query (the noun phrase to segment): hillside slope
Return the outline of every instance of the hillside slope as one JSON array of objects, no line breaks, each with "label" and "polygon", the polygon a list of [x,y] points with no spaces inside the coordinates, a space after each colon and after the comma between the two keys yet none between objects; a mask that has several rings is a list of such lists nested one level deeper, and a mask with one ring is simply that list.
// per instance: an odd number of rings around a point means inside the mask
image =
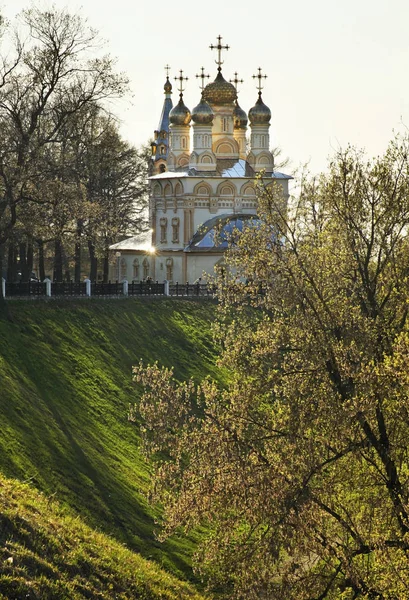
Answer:
[{"label": "hillside slope", "polygon": [[209,374],[218,376],[214,364],[215,350],[211,340],[210,327],[215,308],[213,304],[166,300],[146,301],[113,299],[101,300],[34,302],[14,302],[9,304],[11,321],[0,321],[0,420],[2,428],[0,439],[0,472],[30,483],[67,506],[93,527],[111,535],[147,557],[155,559],[179,576],[186,576],[189,572],[189,555],[192,543],[187,540],[173,539],[160,546],[153,536],[154,514],[144,499],[149,477],[148,470],[138,450],[138,429],[127,421],[128,404],[136,399],[136,391],[132,383],[131,367],[141,359],[174,367],[179,378],[193,377],[199,379]]},{"label": "hillside slope", "polygon": [[98,599],[132,600],[137,598],[143,600],[200,600],[201,596],[193,591],[188,585],[163,572],[158,566],[145,560],[114,540],[85,526],[80,519],[69,517],[56,501],[51,501],[33,489],[0,476],[0,600],[42,599],[63,600]]}]

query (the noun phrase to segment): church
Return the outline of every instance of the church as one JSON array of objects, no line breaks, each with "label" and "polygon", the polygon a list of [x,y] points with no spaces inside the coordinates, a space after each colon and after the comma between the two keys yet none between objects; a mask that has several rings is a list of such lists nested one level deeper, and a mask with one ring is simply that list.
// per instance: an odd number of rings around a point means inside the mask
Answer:
[{"label": "church", "polygon": [[115,256],[112,279],[144,280],[149,279],[183,283],[206,279],[206,273],[213,274],[215,265],[223,263],[223,255],[228,243],[229,233],[235,228],[242,229],[246,222],[257,217],[257,203],[254,178],[262,170],[264,184],[268,186],[277,181],[283,188],[284,197],[288,197],[288,183],[292,176],[274,170],[274,158],[270,150],[270,129],[271,111],[262,100],[262,82],[265,77],[259,68],[254,78],[258,95],[254,106],[246,113],[239,105],[237,87],[240,82],[236,72],[233,80],[227,82],[222,73],[222,53],[229,49],[218,35],[217,44],[209,47],[217,52],[217,74],[214,81],[205,85],[206,76],[203,68],[197,77],[200,81],[201,97],[199,102],[191,111],[185,104],[183,93],[186,80],[182,71],[175,79],[178,83],[179,100],[174,107],[168,66],[164,89],[165,101],[152,145],[149,209],[150,231],[110,246]]}]

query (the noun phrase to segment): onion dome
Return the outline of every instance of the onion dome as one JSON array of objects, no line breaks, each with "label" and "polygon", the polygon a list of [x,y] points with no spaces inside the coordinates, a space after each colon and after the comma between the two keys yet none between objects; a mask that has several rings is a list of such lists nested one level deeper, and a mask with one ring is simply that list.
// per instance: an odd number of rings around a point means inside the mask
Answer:
[{"label": "onion dome", "polygon": [[172,84],[170,82],[168,76],[164,85],[164,90],[165,94],[171,93],[172,89]]},{"label": "onion dome", "polygon": [[188,108],[184,105],[183,100],[183,96],[184,95],[180,94],[180,99],[177,105],[170,111],[169,116],[170,123],[174,125],[186,126],[190,124],[191,118],[191,114]]},{"label": "onion dome", "polygon": [[232,104],[237,98],[237,92],[235,86],[224,79],[220,71],[219,71],[215,80],[204,88],[202,96],[204,100],[208,102],[211,105],[221,105]]},{"label": "onion dome", "polygon": [[233,112],[234,128],[235,129],[243,129],[247,127],[248,120],[246,112],[241,108],[236,99],[236,105]]},{"label": "onion dome", "polygon": [[212,124],[214,115],[213,111],[208,103],[202,98],[199,104],[193,109],[192,113],[192,117],[193,121],[197,124],[201,124],[206,125]]},{"label": "onion dome", "polygon": [[254,107],[251,108],[249,112],[249,119],[251,125],[258,124],[269,124],[271,117],[271,112],[269,108],[263,103],[261,96],[261,92],[259,92],[259,97]]}]

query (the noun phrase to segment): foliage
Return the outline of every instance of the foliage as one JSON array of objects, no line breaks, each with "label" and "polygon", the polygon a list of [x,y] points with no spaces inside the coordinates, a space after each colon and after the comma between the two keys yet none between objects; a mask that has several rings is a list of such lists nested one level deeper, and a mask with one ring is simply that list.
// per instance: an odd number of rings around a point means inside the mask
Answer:
[{"label": "foliage", "polygon": [[156,458],[155,499],[165,503],[164,535],[183,525],[187,529],[206,522],[211,532],[198,557],[212,584],[220,586],[225,596],[236,599],[277,598],[300,600],[373,598],[401,600],[409,598],[409,473],[408,450],[409,428],[408,378],[409,338],[408,324],[409,242],[409,139],[393,139],[384,156],[369,161],[351,147],[335,156],[327,175],[303,181],[299,195],[287,204],[278,187],[264,188],[260,180],[259,228],[246,228],[228,255],[229,270],[219,279],[220,315],[216,336],[225,344],[220,363],[232,373],[227,390],[211,382],[176,384],[169,369],[136,367],[134,376],[147,387],[140,407],[144,420],[146,452]]},{"label": "foliage", "polygon": [[148,506],[145,496],[149,487],[150,472],[141,454],[138,428],[131,426],[127,419],[128,404],[137,398],[139,391],[134,389],[130,377],[133,362],[141,358],[175,367],[178,377],[200,379],[209,374],[217,376],[210,326],[214,312],[214,305],[176,300],[142,301],[129,298],[104,300],[7,301],[11,319],[0,322],[0,423],[0,471],[7,476],[30,481],[32,485],[54,498],[93,527],[112,536],[181,577],[192,577],[189,563],[195,539],[177,536],[161,546],[153,535],[158,508]]},{"label": "foliage", "polygon": [[200,600],[201,596],[186,584],[178,581],[163,571],[155,564],[147,561],[107,536],[93,530],[80,520],[69,515],[55,499],[46,497],[31,487],[0,476],[0,598],[9,600],[26,598],[33,599],[73,600],[102,598],[121,600],[138,598],[142,600],[179,600],[183,599]]}]

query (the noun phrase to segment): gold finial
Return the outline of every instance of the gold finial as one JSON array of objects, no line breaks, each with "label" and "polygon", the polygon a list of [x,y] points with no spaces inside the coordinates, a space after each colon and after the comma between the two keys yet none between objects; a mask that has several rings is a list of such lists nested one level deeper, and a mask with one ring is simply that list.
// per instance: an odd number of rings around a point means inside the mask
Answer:
[{"label": "gold finial", "polygon": [[181,98],[185,88],[183,88],[183,82],[188,80],[188,77],[183,77],[183,70],[180,70],[180,74],[179,77],[174,77],[175,81],[179,81],[179,87],[178,89],[180,93]]},{"label": "gold finial", "polygon": [[261,97],[261,91],[263,88],[261,84],[262,80],[267,78],[267,75],[262,75],[260,66],[258,69],[258,74],[256,75],[252,75],[253,79],[258,79],[257,90],[258,88],[259,94]]},{"label": "gold finial", "polygon": [[221,69],[221,65],[225,62],[221,60],[221,56],[222,50],[228,50],[230,47],[228,45],[222,46],[221,42],[222,38],[220,35],[217,37],[218,43],[216,47],[212,44],[210,45],[210,49],[214,50],[215,48],[218,52],[218,59],[214,61],[218,64],[218,70],[220,73]]},{"label": "gold finial", "polygon": [[202,80],[200,86],[200,88],[203,92],[203,90],[205,86],[204,81],[205,83],[205,79],[210,77],[210,75],[205,75],[204,72],[205,71],[204,67],[201,67],[201,72],[200,74],[196,74],[196,78],[200,78]]},{"label": "gold finial", "polygon": [[243,79],[238,79],[238,74],[236,71],[234,74],[234,79],[230,80],[229,81],[229,82],[234,84],[236,88],[236,91],[238,91],[238,85],[239,83],[243,83]]},{"label": "gold finial", "polygon": [[167,80],[169,77],[170,65],[169,67],[168,63],[164,68],[165,68]]}]

